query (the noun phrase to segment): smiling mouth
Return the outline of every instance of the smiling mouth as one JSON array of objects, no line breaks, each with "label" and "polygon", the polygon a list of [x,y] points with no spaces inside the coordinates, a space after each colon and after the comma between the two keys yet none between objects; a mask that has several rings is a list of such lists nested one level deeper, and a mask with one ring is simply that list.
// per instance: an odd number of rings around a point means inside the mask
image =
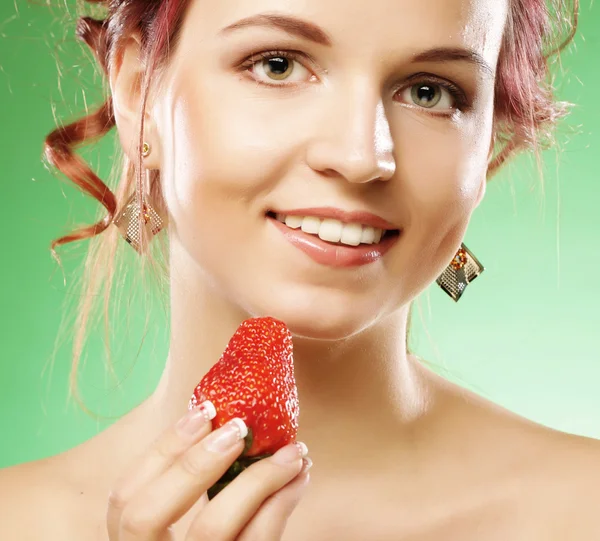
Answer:
[{"label": "smiling mouth", "polygon": [[[343,246],[348,248],[371,245],[376,246],[380,244],[385,240],[400,235],[400,229],[380,229],[356,223],[348,224],[335,220],[313,216],[302,217],[294,216],[287,217],[268,210],[266,217],[280,222],[293,230],[301,231],[309,235],[314,236],[325,242],[334,246]],[[310,221],[305,221],[304,218],[310,218]]]}]

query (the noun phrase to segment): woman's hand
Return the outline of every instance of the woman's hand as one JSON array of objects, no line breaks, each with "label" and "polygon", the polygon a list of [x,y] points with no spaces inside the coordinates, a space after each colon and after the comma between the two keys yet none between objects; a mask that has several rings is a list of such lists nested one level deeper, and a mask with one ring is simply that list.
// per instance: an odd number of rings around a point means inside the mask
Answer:
[{"label": "woman's hand", "polygon": [[206,492],[220,478],[243,451],[246,427],[242,419],[234,419],[213,432],[210,421],[214,416],[214,407],[209,403],[190,412],[175,426],[169,429],[158,438],[130,472],[121,478],[110,494],[107,515],[107,526],[110,541],[175,541],[172,525],[177,521],[201,498],[204,504],[193,520],[184,541],[279,541],[289,517],[301,497],[309,477],[303,456],[307,453],[304,444],[289,444],[270,457],[258,461],[245,470],[209,502]]}]

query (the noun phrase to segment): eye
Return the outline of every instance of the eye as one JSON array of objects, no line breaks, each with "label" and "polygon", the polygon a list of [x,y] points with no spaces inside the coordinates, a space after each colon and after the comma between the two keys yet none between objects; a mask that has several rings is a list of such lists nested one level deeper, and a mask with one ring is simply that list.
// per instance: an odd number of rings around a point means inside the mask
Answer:
[{"label": "eye", "polygon": [[255,80],[262,83],[277,86],[276,81],[285,81],[285,84],[299,82],[306,79],[308,73],[309,79],[314,78],[310,71],[299,61],[301,54],[288,51],[269,51],[259,53],[245,61],[241,67],[253,73]]},{"label": "eye", "polygon": [[[280,50],[271,50],[257,53],[248,58],[239,66],[238,70],[252,73],[252,78],[255,82],[269,86],[287,86],[305,80],[312,82],[318,80],[317,76],[305,66],[305,63],[315,64],[309,55],[300,51]],[[430,74],[417,74],[411,78],[415,80],[417,76],[422,80],[418,83],[410,85],[403,90],[402,97],[405,102],[427,110],[446,116],[454,114],[457,110],[464,111],[470,109],[469,101],[465,93],[457,86],[449,81],[432,79]],[[424,75],[427,79],[423,80]]]},{"label": "eye", "polygon": [[441,111],[453,111],[458,108],[461,109],[464,104],[465,100],[464,96],[460,89],[451,83],[431,82],[423,82],[409,86],[402,91],[402,99],[406,102],[428,110]]}]

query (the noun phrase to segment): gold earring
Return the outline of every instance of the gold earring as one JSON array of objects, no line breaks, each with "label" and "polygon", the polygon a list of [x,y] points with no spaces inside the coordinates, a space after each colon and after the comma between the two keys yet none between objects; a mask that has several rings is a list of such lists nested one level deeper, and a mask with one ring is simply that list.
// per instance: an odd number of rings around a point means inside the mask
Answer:
[{"label": "gold earring", "polygon": [[[136,183],[136,189],[131,197],[127,201],[122,210],[113,221],[119,230],[124,239],[141,255],[145,250],[144,241],[149,242],[163,229],[165,221],[154,208],[149,199],[151,191],[150,170],[146,169],[144,177],[146,182],[141,185],[141,198],[138,183]],[[150,145],[144,141],[142,149],[142,156],[147,157],[150,153]]]},{"label": "gold earring", "polygon": [[449,265],[442,274],[436,281],[439,286],[456,302],[461,298],[467,286],[485,270],[483,266],[464,244],[460,244],[462,245]]}]

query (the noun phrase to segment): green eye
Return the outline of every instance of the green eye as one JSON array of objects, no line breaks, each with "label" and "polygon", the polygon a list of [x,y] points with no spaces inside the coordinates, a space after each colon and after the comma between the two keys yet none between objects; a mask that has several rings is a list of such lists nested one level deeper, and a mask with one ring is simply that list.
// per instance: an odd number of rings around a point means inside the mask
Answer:
[{"label": "green eye", "polygon": [[425,108],[431,108],[436,106],[442,99],[442,88],[438,85],[422,84],[412,86],[411,95],[412,100],[418,105]]}]

